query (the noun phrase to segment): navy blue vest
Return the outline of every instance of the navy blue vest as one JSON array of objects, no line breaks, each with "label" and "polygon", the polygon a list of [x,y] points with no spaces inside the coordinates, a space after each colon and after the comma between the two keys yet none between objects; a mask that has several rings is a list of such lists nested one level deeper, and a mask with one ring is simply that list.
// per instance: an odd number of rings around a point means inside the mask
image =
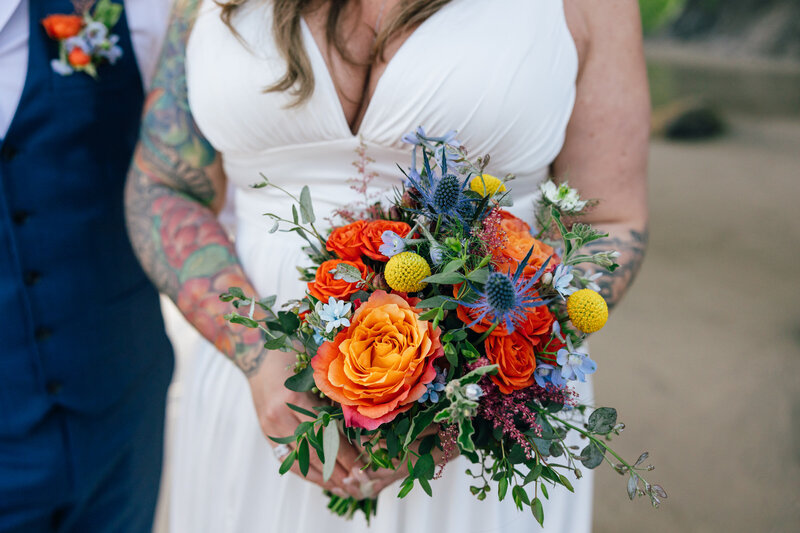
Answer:
[{"label": "navy blue vest", "polygon": [[74,12],[71,0],[31,0],[28,73],[20,103],[5,139],[0,142],[0,437],[26,433],[55,406],[88,414],[105,412],[128,395],[135,393],[141,380],[160,379],[172,370],[172,351],[164,331],[158,297],[136,260],[125,230],[123,211],[123,186],[137,139],[144,94],[125,15],[112,31],[120,36],[123,57],[114,65],[103,64],[98,70],[98,81],[81,72],[64,77],[51,70],[50,61],[57,56],[57,43],[47,37],[40,22],[48,14]]}]

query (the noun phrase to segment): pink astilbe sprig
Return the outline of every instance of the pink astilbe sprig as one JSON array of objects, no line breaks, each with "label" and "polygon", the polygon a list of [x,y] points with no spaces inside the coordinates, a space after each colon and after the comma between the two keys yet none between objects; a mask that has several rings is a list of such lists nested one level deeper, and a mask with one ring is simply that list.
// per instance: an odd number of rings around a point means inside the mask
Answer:
[{"label": "pink astilbe sprig", "polygon": [[438,466],[434,479],[438,479],[442,476],[445,464],[457,455],[458,451],[457,439],[458,437],[459,429],[457,424],[444,425],[443,424],[439,426],[438,436],[443,453],[443,457]]},{"label": "pink astilbe sprig", "polygon": [[489,212],[482,222],[482,227],[475,235],[484,248],[483,253],[488,253],[488,251],[495,249],[500,249],[505,245],[507,238],[505,231],[501,227],[502,218],[500,210],[496,208]]},{"label": "pink astilbe sprig", "polygon": [[[527,405],[532,401],[552,401],[571,406],[576,405],[576,396],[572,390],[565,386],[557,387],[550,385],[546,388],[535,385],[506,394],[502,393],[496,384],[489,377],[484,377],[479,383],[484,393],[480,399],[477,415],[485,420],[490,421],[495,429],[500,429],[503,435],[521,446],[527,459],[532,459],[532,449],[529,438],[524,433],[530,429],[539,437],[542,433],[542,427],[537,422],[537,413]],[[485,356],[466,366],[470,370],[491,364]]]}]

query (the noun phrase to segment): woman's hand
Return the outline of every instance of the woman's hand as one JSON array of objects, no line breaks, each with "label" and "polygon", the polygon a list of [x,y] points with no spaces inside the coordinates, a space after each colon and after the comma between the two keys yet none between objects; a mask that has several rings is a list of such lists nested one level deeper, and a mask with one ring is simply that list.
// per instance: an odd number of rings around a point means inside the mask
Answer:
[{"label": "woman's hand", "polygon": [[[284,387],[284,381],[293,374],[289,366],[295,361],[295,355],[276,351],[266,353],[262,363],[255,372],[251,373],[248,377],[252,395],[261,428],[266,437],[284,437],[292,435],[299,424],[310,419],[288,408],[286,404],[290,403],[311,410],[322,403],[309,394],[290,391]],[[351,496],[359,499],[363,497],[359,487],[359,479],[351,473],[360,469],[364,464],[359,458],[359,452],[345,439],[341,439],[335,468],[331,477],[327,482],[323,481],[322,465],[315,453],[310,453],[310,465],[308,473],[304,478],[342,497]],[[290,471],[302,476],[296,462]],[[271,446],[276,447],[276,443],[268,440]]]}]

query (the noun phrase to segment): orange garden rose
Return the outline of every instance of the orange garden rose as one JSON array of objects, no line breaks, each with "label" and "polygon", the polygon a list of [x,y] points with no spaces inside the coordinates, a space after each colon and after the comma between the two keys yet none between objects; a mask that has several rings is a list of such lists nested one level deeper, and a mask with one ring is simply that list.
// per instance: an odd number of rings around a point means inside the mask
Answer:
[{"label": "orange garden rose", "polygon": [[342,259],[347,260],[356,260],[360,259],[363,252],[361,235],[367,223],[363,219],[334,229],[328,239],[326,245],[327,250],[334,252]]},{"label": "orange garden rose", "polygon": [[48,36],[53,39],[61,40],[76,36],[80,31],[83,25],[83,19],[77,15],[54,14],[48,16],[41,21]]},{"label": "orange garden rose", "polygon": [[[507,240],[503,246],[491,250],[493,261],[497,269],[502,272],[514,271],[533,246],[533,251],[524,270],[524,275],[533,275],[554,252],[552,247],[534,238],[530,232],[530,226],[522,220],[504,210],[500,210],[501,219],[500,228],[505,234]],[[555,256],[549,263],[548,268],[554,268],[557,263]]]},{"label": "orange garden rose", "polygon": [[382,234],[386,231],[392,231],[402,237],[406,237],[412,228],[405,222],[381,220],[377,220],[368,223],[364,228],[361,234],[362,246],[363,253],[374,260],[384,262],[390,259],[386,256],[379,252],[380,245],[383,245]]},{"label": "orange garden rose", "polygon": [[364,279],[370,272],[369,268],[360,261],[346,261],[334,259],[323,262],[318,268],[316,272],[315,280],[307,284],[309,293],[324,303],[328,303],[330,297],[342,300],[347,300],[350,296],[358,291],[357,283],[349,283],[344,280],[337,280],[330,271],[335,270],[338,264],[342,263],[350,265],[359,269]]},{"label": "orange garden rose", "polygon": [[520,390],[529,387],[535,382],[534,375],[536,364],[535,342],[522,333],[515,330],[512,334],[491,335],[484,341],[484,345],[487,357],[492,363],[498,365],[498,373],[490,376],[503,394],[508,394],[516,390]]},{"label": "orange garden rose", "polygon": [[85,52],[81,49],[76,47],[68,55],[68,61],[71,66],[75,67],[79,67],[88,65],[91,61],[91,57]]},{"label": "orange garden rose", "polygon": [[350,318],[351,325],[338,333],[334,340],[324,342],[311,362],[317,387],[331,399],[342,404],[345,422],[349,426],[373,430],[411,408],[427,389],[426,385],[435,379],[434,361],[443,355],[439,328],[434,329],[430,322],[419,320],[418,315],[423,312],[414,308],[415,299],[407,300],[398,295],[377,291]]}]

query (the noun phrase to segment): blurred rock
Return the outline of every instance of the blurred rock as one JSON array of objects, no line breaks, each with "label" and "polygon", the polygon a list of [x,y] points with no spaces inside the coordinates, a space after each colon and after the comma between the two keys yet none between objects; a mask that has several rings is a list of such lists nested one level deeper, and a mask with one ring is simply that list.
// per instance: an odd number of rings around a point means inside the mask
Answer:
[{"label": "blurred rock", "polygon": [[725,132],[725,124],[719,113],[709,105],[702,102],[692,101],[679,101],[654,110],[651,121],[651,130],[653,134],[660,135],[673,140],[697,140],[715,137]]}]

